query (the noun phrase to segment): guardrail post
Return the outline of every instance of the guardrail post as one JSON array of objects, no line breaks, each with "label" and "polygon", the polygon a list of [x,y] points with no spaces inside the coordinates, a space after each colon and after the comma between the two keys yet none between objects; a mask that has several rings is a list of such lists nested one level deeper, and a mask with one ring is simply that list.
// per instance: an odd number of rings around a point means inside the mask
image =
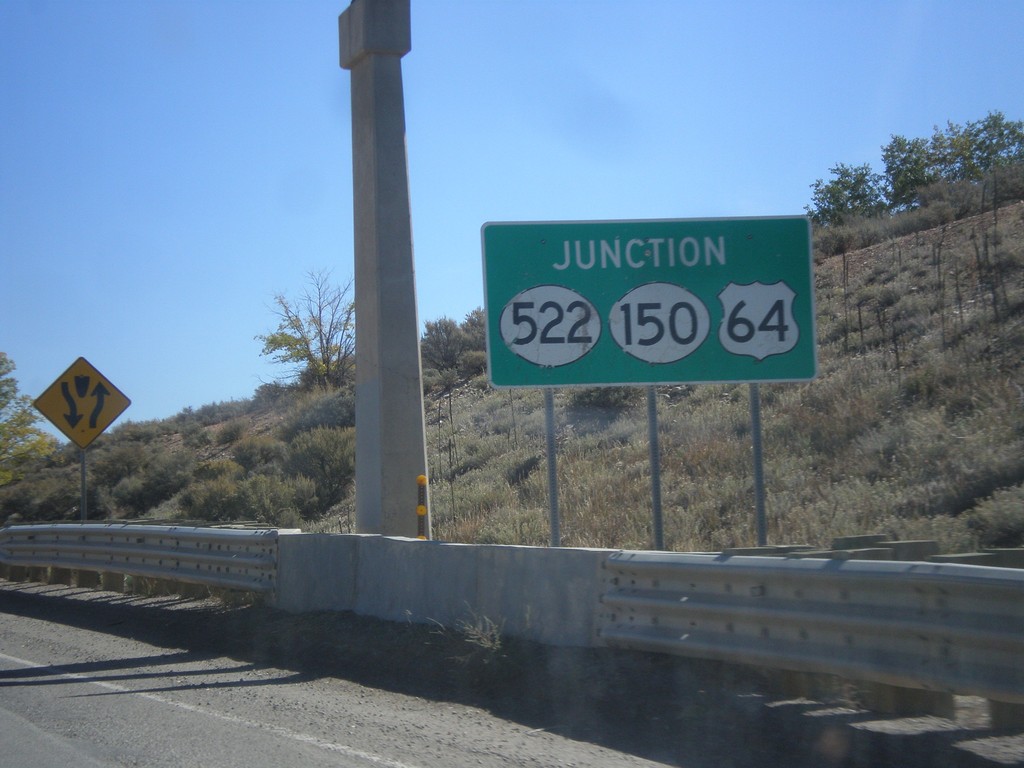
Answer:
[{"label": "guardrail post", "polygon": [[992,730],[1018,730],[1024,727],[1024,704],[1018,704],[989,700],[989,708]]},{"label": "guardrail post", "polygon": [[771,670],[771,677],[773,684],[787,696],[798,698],[815,698],[824,685],[822,676],[804,672],[785,670]]},{"label": "guardrail post", "polygon": [[72,573],[70,569],[57,567],[49,567],[47,575],[46,582],[50,584],[72,585]]},{"label": "guardrail post", "polygon": [[121,593],[125,592],[125,574],[117,572],[102,572],[100,575],[100,585],[102,590],[110,592]]},{"label": "guardrail post", "polygon": [[96,589],[100,581],[99,574],[93,571],[76,569],[71,571],[71,585],[81,588],[90,589]]},{"label": "guardrail post", "polygon": [[183,582],[176,582],[174,585],[174,592],[184,599],[203,599],[209,597],[211,593],[211,589],[207,586]]},{"label": "guardrail post", "polygon": [[864,703],[871,710],[886,714],[905,716],[922,715],[928,714],[951,719],[955,718],[955,704],[953,695],[947,692],[907,688],[877,683],[861,683]]}]

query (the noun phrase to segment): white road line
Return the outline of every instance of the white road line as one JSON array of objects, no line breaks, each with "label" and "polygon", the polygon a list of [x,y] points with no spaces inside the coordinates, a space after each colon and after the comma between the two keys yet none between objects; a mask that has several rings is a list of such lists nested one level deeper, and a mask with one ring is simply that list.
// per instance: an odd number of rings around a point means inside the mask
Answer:
[{"label": "white road line", "polygon": [[138,692],[126,687],[65,670],[59,666],[46,665],[22,659],[0,652],[0,659],[28,668],[43,668],[54,670],[58,677],[84,682],[114,692],[131,694],[192,713],[201,715],[235,725],[271,733],[300,743],[361,760],[387,768],[418,768],[418,766],[396,761],[386,757],[322,739],[313,735],[301,733],[278,726],[270,725],[172,700],[160,695],[146,692]]}]

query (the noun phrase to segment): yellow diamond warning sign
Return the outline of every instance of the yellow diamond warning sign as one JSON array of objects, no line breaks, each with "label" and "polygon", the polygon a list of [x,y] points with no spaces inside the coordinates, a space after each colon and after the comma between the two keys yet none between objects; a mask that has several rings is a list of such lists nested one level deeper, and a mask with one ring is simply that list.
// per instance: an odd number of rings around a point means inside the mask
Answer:
[{"label": "yellow diamond warning sign", "polygon": [[97,437],[129,406],[131,401],[112,384],[84,358],[80,357],[34,401],[35,407],[76,445],[84,449]]}]

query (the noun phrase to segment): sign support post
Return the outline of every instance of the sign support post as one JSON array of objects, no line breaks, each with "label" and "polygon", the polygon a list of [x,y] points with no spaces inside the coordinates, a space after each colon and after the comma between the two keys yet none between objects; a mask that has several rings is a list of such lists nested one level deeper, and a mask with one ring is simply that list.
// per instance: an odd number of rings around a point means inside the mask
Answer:
[{"label": "sign support post", "polygon": [[553,548],[561,546],[557,476],[557,466],[553,393],[553,388],[544,388],[547,466],[548,474],[549,498],[550,544]]},{"label": "sign support post", "polygon": [[81,493],[80,500],[80,514],[81,522],[85,523],[87,520],[87,509],[86,454],[85,447],[80,450],[80,461],[81,465],[80,472],[80,489]]},{"label": "sign support post", "polygon": [[755,504],[757,539],[757,546],[767,546],[767,529],[763,464],[762,433],[759,387],[759,383],[750,383],[749,388],[750,410],[751,417],[753,462],[755,486]]},{"label": "sign support post", "polygon": [[652,386],[648,386],[646,391],[649,441],[649,460],[651,476],[652,508],[652,530],[653,546],[655,550],[664,550],[664,545],[660,469],[660,450],[658,432],[656,389]]},{"label": "sign support post", "polygon": [[86,449],[132,402],[84,358],[80,357],[34,401],[34,406],[81,450],[80,482],[81,486],[80,516],[83,523],[87,519]]}]

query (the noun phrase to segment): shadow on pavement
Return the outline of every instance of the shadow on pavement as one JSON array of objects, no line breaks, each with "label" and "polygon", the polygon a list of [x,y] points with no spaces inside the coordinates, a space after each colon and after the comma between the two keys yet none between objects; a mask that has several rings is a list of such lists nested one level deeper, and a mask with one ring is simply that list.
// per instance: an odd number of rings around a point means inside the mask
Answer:
[{"label": "shadow on pavement", "polygon": [[[458,630],[432,625],[388,622],[349,613],[288,614],[257,605],[229,607],[215,601],[133,597],[84,589],[0,581],[0,611],[125,637],[177,651],[158,660],[229,657],[256,667],[272,667],[294,673],[262,684],[331,677],[430,700],[459,703],[484,709],[503,719],[652,760],[688,768],[817,768],[834,766],[928,768],[1024,765],[1024,734],[993,734],[974,713],[954,721],[935,717],[889,718],[857,708],[841,688],[813,700],[788,698],[774,686],[772,675],[734,665],[604,649],[557,648],[500,636],[493,626],[465,627]],[[47,684],[46,672],[32,669],[0,673],[0,685]],[[70,671],[77,675],[117,672],[117,662],[92,662]]]}]

